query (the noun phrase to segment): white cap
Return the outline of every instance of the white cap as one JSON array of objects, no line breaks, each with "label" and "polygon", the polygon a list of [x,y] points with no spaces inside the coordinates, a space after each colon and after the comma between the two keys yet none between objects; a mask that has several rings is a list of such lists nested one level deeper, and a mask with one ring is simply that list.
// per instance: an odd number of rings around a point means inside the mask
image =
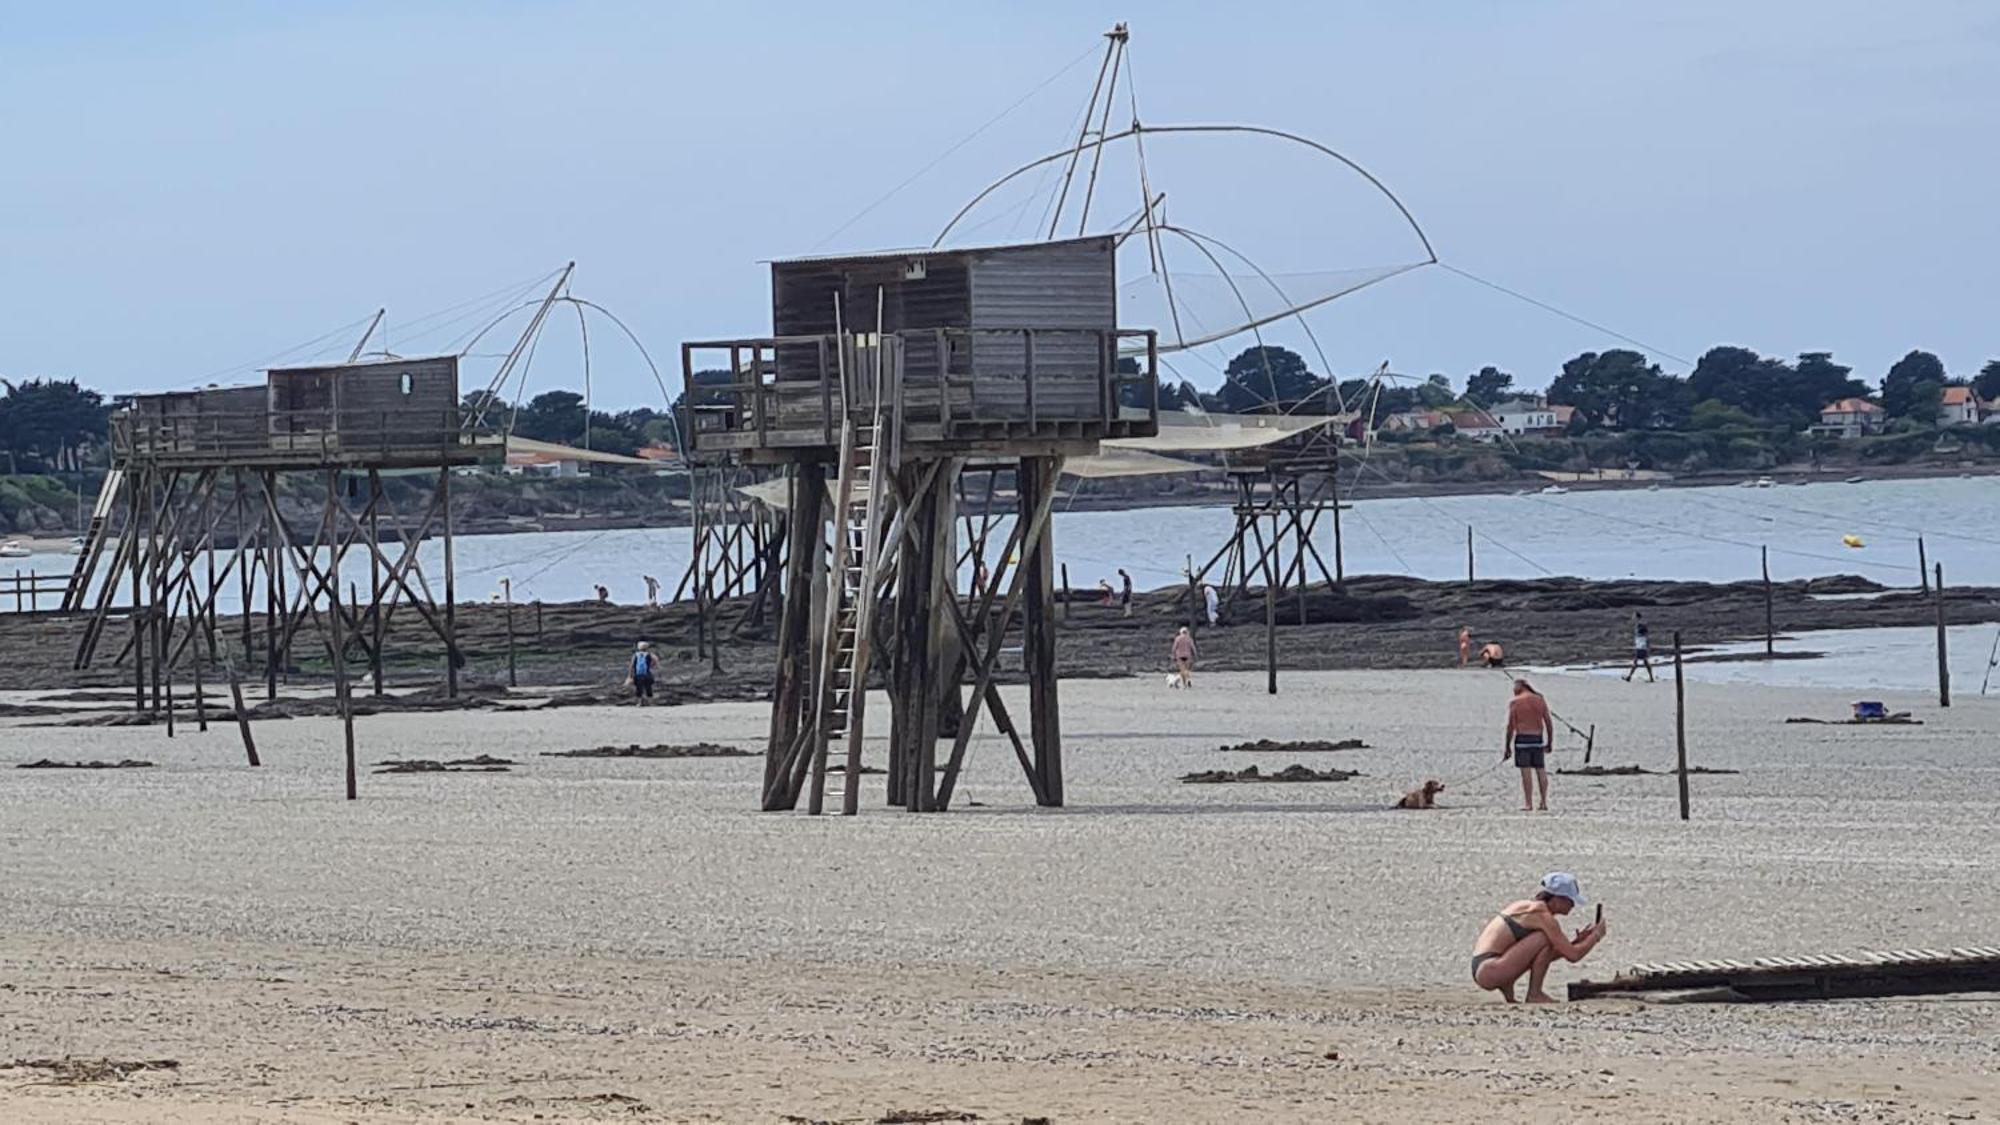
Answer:
[{"label": "white cap", "polygon": [[1579,906],[1588,904],[1582,894],[1577,880],[1574,875],[1564,872],[1551,872],[1543,877],[1540,884],[1543,891],[1551,895],[1564,898]]}]

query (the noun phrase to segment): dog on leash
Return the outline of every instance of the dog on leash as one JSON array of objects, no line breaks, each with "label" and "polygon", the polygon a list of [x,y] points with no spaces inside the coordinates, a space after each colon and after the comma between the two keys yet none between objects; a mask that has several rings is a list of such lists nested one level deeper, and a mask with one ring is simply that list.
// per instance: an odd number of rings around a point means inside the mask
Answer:
[{"label": "dog on leash", "polygon": [[1446,788],[1442,783],[1434,779],[1429,779],[1419,788],[1410,790],[1399,801],[1395,807],[1400,809],[1423,810],[1436,808],[1436,796]]}]

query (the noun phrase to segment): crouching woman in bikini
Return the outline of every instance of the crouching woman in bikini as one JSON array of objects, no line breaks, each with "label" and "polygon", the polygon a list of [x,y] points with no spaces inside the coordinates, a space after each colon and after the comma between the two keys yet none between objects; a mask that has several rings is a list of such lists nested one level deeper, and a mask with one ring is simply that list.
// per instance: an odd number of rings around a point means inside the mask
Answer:
[{"label": "crouching woman in bikini", "polygon": [[1558,872],[1545,875],[1535,897],[1510,903],[1480,931],[1472,959],[1472,976],[1477,987],[1501,992],[1506,1002],[1515,1003],[1514,985],[1525,972],[1529,978],[1527,997],[1528,1003],[1553,1003],[1553,999],[1544,990],[1545,973],[1555,957],[1572,962],[1580,961],[1605,937],[1606,927],[1602,920],[1582,928],[1573,939],[1566,936],[1557,919],[1585,903],[1574,875]]}]

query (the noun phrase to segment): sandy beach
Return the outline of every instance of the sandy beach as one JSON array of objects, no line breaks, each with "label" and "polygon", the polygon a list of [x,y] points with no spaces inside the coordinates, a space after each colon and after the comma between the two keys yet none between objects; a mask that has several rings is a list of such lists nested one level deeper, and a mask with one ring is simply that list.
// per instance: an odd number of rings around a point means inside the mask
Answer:
[{"label": "sandy beach", "polygon": [[[1253,673],[1204,675],[1193,693],[1168,692],[1157,677],[1064,682],[1070,808],[1035,809],[1003,740],[981,733],[952,813],[921,817],[883,809],[873,776],[858,820],[756,813],[757,758],[670,761],[549,759],[540,753],[606,744],[713,741],[755,749],[768,718],[763,704],[376,715],[356,721],[363,761],[495,754],[518,762],[511,772],[362,777],[360,802],[340,801],[339,723],[312,717],[257,724],[263,769],[244,767],[234,730],[7,728],[0,762],[0,1061],[71,1056],[178,1062],[113,1081],[66,1084],[35,1068],[0,1069],[0,1119],[53,1122],[690,1120],[927,1121],[1446,1121],[1613,1116],[1622,1122],[1982,1120],[2000,1111],[2000,997],[1751,1006],[1592,1001],[1550,1009],[1507,1008],[1470,988],[1465,965],[1478,926],[1549,868],[1573,869],[1610,918],[1612,935],[1588,962],[1556,968],[1553,985],[1649,961],[1992,944],[2000,929],[1991,810],[2000,798],[2000,700],[1888,697],[1926,725],[1868,729],[1784,724],[1786,716],[1842,717],[1852,693],[1691,685],[1690,761],[1743,773],[1694,778],[1693,820],[1678,821],[1672,776],[1556,780],[1551,814],[1521,814],[1514,773],[1497,762],[1506,680],[1490,672],[1288,672],[1275,699]],[[1673,760],[1672,685],[1553,675],[1541,681],[1560,715],[1597,728],[1596,761],[1667,769]],[[1182,786],[1181,773],[1297,763],[1362,771],[1335,784]],[[1364,738],[1369,749],[1318,755],[1222,754],[1218,746],[1258,738]],[[146,770],[22,771],[12,765],[38,758],[153,760]],[[1404,789],[1433,776],[1448,784],[1438,812],[1389,810]],[[1554,765],[1580,764],[1565,732]]]}]

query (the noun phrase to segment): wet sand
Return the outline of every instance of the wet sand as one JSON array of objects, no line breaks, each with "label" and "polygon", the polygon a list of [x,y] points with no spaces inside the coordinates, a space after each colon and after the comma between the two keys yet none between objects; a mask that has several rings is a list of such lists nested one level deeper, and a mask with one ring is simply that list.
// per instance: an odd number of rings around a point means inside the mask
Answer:
[{"label": "wet sand", "polygon": [[[986,1121],[1463,1120],[1486,1117],[1615,1115],[1620,1121],[1938,1120],[2000,1113],[2000,1001],[1993,997],[1716,1007],[1612,1001],[1534,1010],[1501,1007],[1465,982],[1472,935],[1488,915],[1551,866],[1575,869],[1612,922],[1612,937],[1584,966],[1557,968],[1553,984],[1646,961],[1989,944],[2000,929],[1991,810],[2000,795],[2000,701],[1888,697],[1927,725],[1886,729],[1784,725],[1789,715],[1841,716],[1848,693],[1691,686],[1691,761],[1743,773],[1694,779],[1694,820],[1677,821],[1673,777],[1555,778],[1554,813],[1527,816],[1497,751],[1506,680],[1482,671],[1286,673],[1274,700],[1254,673],[1202,675],[1195,692],[1169,692],[1157,678],[1063,683],[1071,808],[1034,810],[1004,742],[981,734],[952,813],[921,817],[880,809],[881,778],[870,777],[857,821],[754,812],[757,759],[561,759],[540,752],[635,742],[757,743],[767,712],[760,704],[374,715],[356,721],[363,759],[496,755],[520,762],[510,774],[363,775],[361,802],[340,801],[339,724],[319,717],[258,724],[265,768],[248,770],[228,724],[167,741],[158,729],[7,729],[0,753],[0,1054],[178,1059],[181,1068],[76,1088],[0,1069],[0,1119],[57,1121],[372,1120],[878,1120],[891,1111],[955,1111]],[[1673,757],[1672,686],[1552,676],[1543,683],[1558,713],[1598,732],[1594,762],[1668,768]],[[1311,786],[1181,786],[1181,773],[1301,760],[1218,750],[1252,738],[1363,738],[1371,748],[1310,757],[1365,776]],[[36,758],[155,760],[150,771],[19,771],[11,765]],[[1386,807],[1427,776],[1448,784],[1436,813]],[[1554,765],[1579,762],[1566,731]]]}]

